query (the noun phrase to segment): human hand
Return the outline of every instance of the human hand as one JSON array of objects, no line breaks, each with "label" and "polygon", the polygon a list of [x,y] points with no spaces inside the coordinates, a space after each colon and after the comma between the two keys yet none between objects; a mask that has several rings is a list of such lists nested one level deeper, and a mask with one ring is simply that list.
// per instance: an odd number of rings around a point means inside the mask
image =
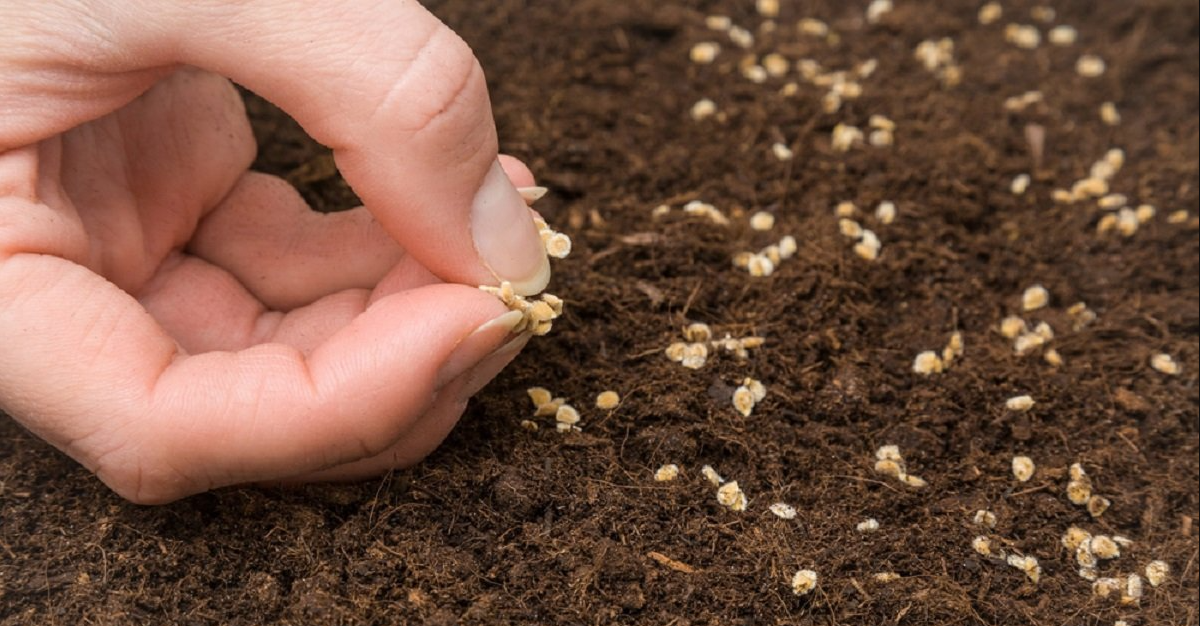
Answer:
[{"label": "human hand", "polygon": [[[540,292],[550,277],[547,259],[527,209],[513,185],[533,185],[529,171],[515,159],[497,159],[497,140],[482,72],[467,46],[427,11],[410,0],[347,0],[318,3],[254,1],[247,2],[20,0],[0,4],[0,404],[23,425],[82,463],[119,494],[138,503],[159,503],[227,484],[355,478],[414,463],[438,445],[460,416],[467,399],[513,358],[529,338],[510,332],[521,316],[474,286],[509,279],[524,295]],[[281,105],[319,142],[332,147],[340,170],[367,207],[329,215],[313,213],[289,184],[248,170],[256,147],[238,95],[223,75]]]}]

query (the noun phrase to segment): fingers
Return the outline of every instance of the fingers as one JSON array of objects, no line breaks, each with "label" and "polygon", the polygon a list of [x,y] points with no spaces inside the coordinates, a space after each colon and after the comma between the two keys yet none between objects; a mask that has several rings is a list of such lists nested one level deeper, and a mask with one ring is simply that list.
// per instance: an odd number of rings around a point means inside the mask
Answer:
[{"label": "fingers", "polygon": [[311,302],[327,294],[353,288],[371,289],[405,257],[404,252],[366,210],[360,209],[324,214],[313,211],[291,185],[277,177],[251,172],[244,175],[220,204],[201,222],[188,246],[189,252],[227,270],[269,308],[286,311]]},{"label": "fingers", "polygon": [[437,390],[465,373],[507,340],[515,320],[496,299],[470,287],[436,285],[383,297],[305,356],[300,350],[280,344],[266,344],[235,352],[184,353],[133,298],[85,268],[56,257],[20,253],[0,263],[0,343],[0,395],[7,413],[84,464],[121,495],[138,502],[162,502],[217,486],[293,476],[377,455],[395,444],[431,406]]}]

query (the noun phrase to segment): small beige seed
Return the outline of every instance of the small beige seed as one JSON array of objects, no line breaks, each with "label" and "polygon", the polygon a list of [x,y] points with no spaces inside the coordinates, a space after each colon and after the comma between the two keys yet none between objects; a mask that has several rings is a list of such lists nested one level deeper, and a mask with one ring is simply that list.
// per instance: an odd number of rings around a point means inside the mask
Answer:
[{"label": "small beige seed", "polygon": [[869,518],[856,525],[856,530],[861,533],[867,533],[877,531],[880,527],[880,523],[874,518]]},{"label": "small beige seed", "polygon": [[686,345],[681,363],[685,367],[691,369],[700,369],[706,363],[708,355],[708,350],[706,345],[702,343],[694,343]]},{"label": "small beige seed", "polygon": [[693,120],[698,122],[707,119],[717,113],[717,106],[715,102],[707,98],[703,98],[692,105],[690,111],[690,115]]},{"label": "small beige seed", "polygon": [[556,422],[573,426],[577,424],[580,420],[580,416],[577,410],[572,406],[568,404],[564,404],[558,408],[555,415]]},{"label": "small beige seed", "polygon": [[790,258],[795,255],[798,250],[798,245],[796,239],[792,236],[789,235],[782,238],[781,239],[778,244],[780,257],[785,260]]},{"label": "small beige seed", "polygon": [[1094,177],[1089,177],[1078,181],[1072,185],[1071,194],[1076,201],[1100,197],[1108,193],[1110,189],[1110,185],[1106,179]]},{"label": "small beige seed", "polygon": [[744,493],[740,488],[737,481],[730,481],[720,486],[717,491],[717,497],[718,503],[733,511],[738,512],[745,511],[747,504],[747,499]]},{"label": "small beige seed", "polygon": [[1005,37],[1008,42],[1020,48],[1030,50],[1035,49],[1041,44],[1041,38],[1040,31],[1033,25],[1008,24],[1005,30]]},{"label": "small beige seed", "polygon": [[1003,14],[1003,8],[999,2],[986,2],[980,9],[977,17],[980,24],[985,25],[989,25],[999,20]]},{"label": "small beige seed", "polygon": [[775,226],[775,218],[773,214],[764,211],[760,211],[753,214],[749,221],[750,226],[753,230],[760,231],[769,231]]},{"label": "small beige seed", "polygon": [[595,402],[595,406],[599,409],[604,410],[609,410],[615,408],[619,404],[621,399],[619,394],[616,391],[606,390],[597,395]]},{"label": "small beige seed", "polygon": [[892,572],[881,572],[873,575],[873,580],[882,583],[890,583],[900,579],[901,577],[898,573]]},{"label": "small beige seed", "polygon": [[655,480],[659,482],[668,482],[677,478],[680,472],[679,467],[675,464],[665,464],[656,470],[654,477]]},{"label": "small beige seed", "polygon": [[928,485],[927,481],[915,475],[909,474],[905,474],[902,478],[903,482],[908,485],[917,488],[923,488]]},{"label": "small beige seed", "polygon": [[1068,475],[1071,480],[1090,480],[1084,467],[1079,463],[1073,463],[1068,470]]},{"label": "small beige seed", "polygon": [[1020,357],[1044,345],[1046,341],[1045,337],[1033,332],[1027,332],[1017,337],[1014,343],[1014,353]]},{"label": "small beige seed", "polygon": [[538,408],[551,402],[553,397],[551,392],[547,389],[542,387],[531,387],[526,390],[529,397],[535,408]]},{"label": "small beige seed", "polygon": [[1125,586],[1120,599],[1120,604],[1130,606],[1139,604],[1143,596],[1143,585],[1141,577],[1137,574],[1130,574],[1126,579]]},{"label": "small beige seed", "polygon": [[701,42],[694,45],[690,50],[689,57],[692,62],[698,64],[710,64],[715,60],[721,49],[720,45],[714,42]]},{"label": "small beige seed", "polygon": [[896,217],[896,205],[890,201],[883,201],[876,207],[875,216],[882,224],[889,225],[893,223]]},{"label": "small beige seed", "polygon": [[1022,173],[1014,177],[1010,185],[1010,191],[1015,195],[1023,195],[1027,190],[1031,181],[1030,175]]},{"label": "small beige seed", "polygon": [[767,70],[763,66],[755,64],[742,68],[742,76],[751,82],[757,84],[765,83],[769,77]]},{"label": "small beige seed", "polygon": [[1153,587],[1157,587],[1163,583],[1169,575],[1170,571],[1170,567],[1168,563],[1160,560],[1155,560],[1147,564],[1145,568],[1146,581]]},{"label": "small beige seed", "polygon": [[1099,199],[1097,202],[1099,208],[1107,210],[1115,210],[1127,206],[1128,200],[1126,196],[1122,194],[1107,194]]},{"label": "small beige seed", "polygon": [[840,233],[847,238],[858,240],[862,238],[863,228],[859,223],[851,219],[841,218],[838,223]]},{"label": "small beige seed", "polygon": [[1189,211],[1182,209],[1171,212],[1167,219],[1168,223],[1175,225],[1187,223],[1190,217]]},{"label": "small beige seed", "polygon": [[1049,293],[1042,285],[1035,285],[1026,289],[1022,296],[1022,307],[1024,311],[1031,311],[1043,308],[1049,303]]},{"label": "small beige seed", "polygon": [[707,481],[714,485],[719,487],[725,480],[709,465],[704,465],[701,469],[701,473]]},{"label": "small beige seed", "polygon": [[798,596],[802,596],[811,592],[818,585],[818,576],[816,572],[808,569],[801,569],[794,574],[791,583],[793,593]]},{"label": "small beige seed", "polygon": [[710,325],[703,323],[698,322],[692,323],[685,327],[683,334],[685,339],[690,342],[705,342],[711,340],[713,335]]},{"label": "small beige seed", "polygon": [[943,362],[940,356],[936,352],[930,351],[925,351],[918,354],[914,361],[912,368],[913,372],[925,376],[942,372],[944,368]]},{"label": "small beige seed", "polygon": [[743,386],[750,390],[753,398],[756,403],[763,401],[767,395],[767,391],[765,385],[761,381],[748,377],[743,380]]},{"label": "small beige seed", "polygon": [[1090,54],[1080,56],[1076,63],[1076,71],[1078,75],[1087,78],[1093,78],[1103,75],[1106,69],[1106,65],[1103,59],[1098,56]]},{"label": "small beige seed", "polygon": [[893,131],[882,129],[875,129],[870,132],[868,138],[868,143],[874,147],[886,147],[894,145],[894,135]]},{"label": "small beige seed", "polygon": [[1006,400],[1006,409],[1016,412],[1022,412],[1027,411],[1034,406],[1035,402],[1031,396],[1027,395],[1021,395],[1017,396],[1011,397]]},{"label": "small beige seed", "polygon": [[756,0],[756,10],[762,17],[773,18],[778,16],[780,5],[779,0]]},{"label": "small beige seed", "polygon": [[536,432],[540,429],[539,424],[529,419],[524,419],[519,422],[521,428],[531,432]]},{"label": "small beige seed", "polygon": [[835,208],[835,216],[841,218],[852,218],[857,214],[858,210],[857,206],[853,202],[847,201],[842,201],[837,204]]},{"label": "small beige seed", "polygon": [[1074,27],[1067,25],[1060,25],[1051,29],[1048,33],[1048,41],[1054,45],[1059,46],[1068,46],[1074,44],[1078,38],[1078,32]]},{"label": "small beige seed", "polygon": [[1113,102],[1103,102],[1099,109],[1099,115],[1102,122],[1109,126],[1116,126],[1120,124],[1122,119],[1120,114],[1116,106]]},{"label": "small beige seed", "polygon": [[785,57],[777,53],[771,53],[764,56],[762,60],[762,65],[769,76],[776,78],[780,78],[786,75],[792,65]]},{"label": "small beige seed", "polygon": [[798,22],[797,27],[798,31],[802,34],[818,37],[825,37],[830,32],[827,24],[820,20],[812,18],[803,18]]},{"label": "small beige seed", "polygon": [[1027,323],[1022,319],[1015,316],[1010,316],[1003,319],[1000,324],[999,329],[1001,335],[1009,339],[1015,339],[1027,330]]},{"label": "small beige seed", "polygon": [[991,541],[988,537],[980,535],[975,537],[972,541],[972,547],[975,552],[984,557],[992,557],[995,553]]},{"label": "small beige seed", "polygon": [[569,237],[562,233],[554,233],[545,243],[546,252],[551,256],[560,259],[565,258],[570,254],[572,247],[572,243]]},{"label": "small beige seed", "polygon": [[730,17],[723,15],[710,15],[705,18],[705,24],[708,29],[719,31],[728,31],[732,25],[732,21]]},{"label": "small beige seed", "polygon": [[1080,568],[1085,570],[1094,569],[1098,566],[1099,560],[1090,548],[1090,536],[1088,541],[1077,546],[1075,550],[1075,559]]},{"label": "small beige seed", "polygon": [[1147,204],[1140,204],[1134,211],[1137,220],[1139,224],[1145,224],[1154,218],[1157,213],[1157,209],[1153,205]]},{"label": "small beige seed", "polygon": [[1044,352],[1043,357],[1046,362],[1053,367],[1060,367],[1065,363],[1060,353],[1055,348],[1050,348]]},{"label": "small beige seed", "polygon": [[899,479],[906,475],[900,462],[888,459],[880,459],[874,465],[875,472],[880,474],[894,477]]},{"label": "small beige seed", "polygon": [[767,257],[761,254],[757,254],[750,258],[747,268],[750,275],[756,277],[766,277],[772,275],[775,269],[774,263]]},{"label": "small beige seed", "polygon": [[877,24],[885,14],[893,10],[893,4],[892,0],[872,0],[866,10],[866,19],[869,24]]},{"label": "small beige seed", "polygon": [[862,131],[855,126],[839,123],[834,128],[831,132],[831,148],[836,151],[841,152],[845,152],[849,150],[857,144],[862,143],[864,136]]},{"label": "small beige seed", "polygon": [[997,523],[997,517],[992,511],[980,509],[976,511],[973,517],[974,524],[990,529],[994,529]]},{"label": "small beige seed", "polygon": [[793,159],[794,155],[793,151],[786,145],[782,143],[774,143],[771,148],[773,156],[779,161],[784,162],[790,161]]},{"label": "small beige seed", "polygon": [[769,509],[772,514],[782,519],[789,520],[794,519],[797,515],[796,509],[790,505],[782,502],[777,502],[770,505]]},{"label": "small beige seed", "polygon": [[893,444],[888,444],[879,447],[875,452],[875,457],[880,460],[884,460],[903,461],[903,457],[898,446]]},{"label": "small beige seed", "polygon": [[1120,557],[1120,549],[1116,542],[1110,537],[1105,535],[1097,535],[1092,537],[1088,545],[1089,550],[1098,558],[1104,560],[1110,560]]},{"label": "small beige seed", "polygon": [[753,46],[755,40],[753,34],[747,29],[737,26],[732,26],[728,31],[728,36],[731,42],[743,49],[748,49]]},{"label": "small beige seed", "polygon": [[1080,480],[1069,480],[1066,492],[1069,501],[1078,506],[1085,506],[1092,495],[1092,489],[1090,480],[1086,479]]},{"label": "small beige seed", "polygon": [[1061,539],[1061,544],[1066,548],[1073,551],[1077,549],[1082,545],[1086,545],[1091,540],[1091,534],[1084,530],[1078,527],[1073,526],[1068,528]]},{"label": "small beige seed", "polygon": [[1030,8],[1030,15],[1034,20],[1046,23],[1054,22],[1056,16],[1056,12],[1054,8],[1046,5],[1041,5]]},{"label": "small beige seed", "polygon": [[1054,202],[1058,204],[1070,204],[1075,202],[1074,194],[1071,191],[1063,189],[1054,189],[1051,193],[1051,197]]},{"label": "small beige seed", "polygon": [[1124,207],[1117,212],[1117,230],[1123,237],[1130,237],[1137,232],[1141,224],[1134,210]]},{"label": "small beige seed", "polygon": [[1035,557],[1031,556],[1009,555],[1007,559],[1007,563],[1014,568],[1021,569],[1026,575],[1029,580],[1036,585],[1039,581],[1042,570],[1038,561]]},{"label": "small beige seed", "polygon": [[1088,500],[1086,506],[1089,515],[1093,518],[1099,518],[1106,512],[1111,505],[1111,501],[1103,496],[1093,495]]},{"label": "small beige seed", "polygon": [[1013,476],[1020,482],[1026,482],[1030,480],[1035,471],[1035,465],[1031,458],[1027,456],[1014,456],[1011,463]]},{"label": "small beige seed", "polygon": [[1116,593],[1124,586],[1122,581],[1116,578],[1108,577],[1100,578],[1093,582],[1092,589],[1094,595],[1100,598],[1107,598]]},{"label": "small beige seed", "polygon": [[1181,373],[1181,368],[1178,364],[1169,354],[1163,353],[1159,353],[1152,356],[1150,360],[1150,364],[1152,368],[1161,373],[1173,376]]},{"label": "small beige seed", "polygon": [[750,389],[743,385],[738,387],[734,392],[732,398],[732,403],[735,409],[744,417],[748,417],[752,412],[755,405],[755,401],[754,396]]}]

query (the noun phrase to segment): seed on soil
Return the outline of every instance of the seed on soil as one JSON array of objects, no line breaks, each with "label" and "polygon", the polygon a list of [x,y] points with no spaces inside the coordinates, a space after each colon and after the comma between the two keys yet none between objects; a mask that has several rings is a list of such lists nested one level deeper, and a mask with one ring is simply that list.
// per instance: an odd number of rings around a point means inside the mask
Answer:
[{"label": "seed on soil", "polygon": [[735,512],[740,512],[745,511],[747,504],[747,499],[744,493],[740,488],[736,480],[725,483],[718,488],[717,493],[717,499],[719,504]]},{"label": "seed on soil", "polygon": [[976,511],[973,517],[974,524],[990,529],[994,529],[997,523],[997,517],[992,511],[980,509]]},{"label": "seed on soil", "polygon": [[1124,207],[1128,205],[1128,200],[1125,195],[1117,193],[1110,193],[1100,198],[1097,202],[1098,207],[1105,210],[1115,210]]},{"label": "seed on soil", "polygon": [[711,204],[697,200],[693,200],[684,205],[683,209],[686,214],[693,216],[706,217],[715,224],[724,226],[729,224],[728,218],[719,210]]},{"label": "seed on soil", "polygon": [[767,71],[762,65],[753,64],[751,65],[747,65],[741,68],[742,76],[751,82],[757,84],[762,84],[770,77]]},{"label": "seed on soil", "polygon": [[762,254],[755,254],[749,259],[747,267],[748,273],[754,277],[767,277],[774,273],[775,268],[775,264],[766,256]]},{"label": "seed on soil", "polygon": [[730,17],[723,15],[710,15],[705,18],[705,24],[708,29],[719,31],[728,31],[732,25],[732,21]]},{"label": "seed on soil", "polygon": [[1130,606],[1139,604],[1143,596],[1143,583],[1141,577],[1137,574],[1130,574],[1126,579],[1120,600],[1120,605]]},{"label": "seed on soil", "polygon": [[700,369],[706,363],[708,355],[708,349],[706,345],[702,343],[692,343],[685,346],[681,364],[685,367],[691,369]]},{"label": "seed on soil", "polygon": [[1152,368],[1161,373],[1174,376],[1181,373],[1181,368],[1175,360],[1169,354],[1163,353],[1159,353],[1152,356],[1150,360],[1150,364]]},{"label": "seed on soil", "polygon": [[1075,202],[1075,196],[1071,191],[1064,189],[1054,189],[1051,193],[1051,199],[1057,204],[1071,204]]},{"label": "seed on soil", "polygon": [[901,577],[898,573],[892,572],[881,572],[873,575],[872,577],[876,582],[885,583],[893,582],[900,579]]},{"label": "seed on soil", "polygon": [[1076,547],[1075,552],[1075,558],[1076,562],[1080,567],[1081,571],[1093,570],[1098,566],[1099,560],[1091,550],[1090,545],[1090,536],[1087,541]]},{"label": "seed on soil", "polygon": [[1094,177],[1088,177],[1075,182],[1072,186],[1071,193],[1074,201],[1080,201],[1100,197],[1108,193],[1110,189],[1110,185],[1106,179]]},{"label": "seed on soil", "polygon": [[1109,126],[1118,126],[1121,122],[1121,116],[1116,106],[1113,102],[1103,102],[1099,109],[1099,115],[1102,122]]},{"label": "seed on soil", "polygon": [[569,404],[564,404],[559,406],[555,414],[555,419],[558,424],[564,424],[570,426],[575,426],[580,420],[580,416],[577,410]]},{"label": "seed on soil", "polygon": [[599,409],[604,410],[609,410],[614,408],[619,404],[621,399],[618,393],[610,390],[606,390],[597,395],[595,402],[595,406]]},{"label": "seed on soil", "polygon": [[1106,65],[1103,59],[1098,56],[1090,54],[1086,54],[1079,57],[1075,66],[1077,74],[1086,78],[1092,78],[1102,76],[1106,69]]},{"label": "seed on soil", "polygon": [[528,419],[522,419],[519,423],[522,428],[528,431],[533,432],[537,432],[540,428],[538,423]]},{"label": "seed on soil", "polygon": [[1039,581],[1042,573],[1042,569],[1037,559],[1032,556],[1022,556],[1013,554],[1008,556],[1007,563],[1013,567],[1022,570],[1030,581],[1036,585]]},{"label": "seed on soil", "polygon": [[772,145],[771,149],[773,154],[776,159],[782,162],[786,162],[792,160],[794,155],[793,151],[785,144],[776,142]]},{"label": "seed on soil", "polygon": [[1060,367],[1063,365],[1064,361],[1060,353],[1055,348],[1049,348],[1043,354],[1043,358],[1047,363],[1053,367]]},{"label": "seed on soil", "polygon": [[913,372],[921,375],[928,376],[934,374],[944,372],[944,363],[941,357],[935,351],[923,351],[917,355],[914,360],[912,368]]},{"label": "seed on soil", "polygon": [[788,235],[781,238],[778,245],[780,258],[784,260],[791,258],[798,250],[798,245],[796,239],[792,236]]},{"label": "seed on soil", "polygon": [[1072,327],[1074,331],[1078,331],[1096,319],[1096,315],[1094,311],[1090,310],[1085,302],[1078,302],[1068,307],[1066,311],[1068,315],[1072,320]]},{"label": "seed on soil", "polygon": [[1026,482],[1030,480],[1035,471],[1035,465],[1031,458],[1027,456],[1014,456],[1011,463],[1013,476],[1020,482]]},{"label": "seed on soil", "polygon": [[759,14],[764,17],[771,18],[777,17],[779,13],[779,0],[756,0],[756,9]]},{"label": "seed on soil", "polygon": [[532,387],[527,389],[527,393],[535,408],[538,408],[552,401],[552,394],[548,389],[541,387]]},{"label": "seed on soil", "polygon": [[683,334],[685,339],[689,342],[705,342],[711,340],[713,334],[711,328],[708,324],[698,322],[690,324],[684,328]]},{"label": "seed on soil", "polygon": [[943,368],[947,368],[958,358],[964,355],[965,352],[963,338],[961,332],[955,330],[951,335],[946,346],[944,347],[942,352]]},{"label": "seed on soil", "polygon": [[812,570],[806,569],[801,569],[794,574],[792,578],[791,585],[793,593],[798,596],[802,596],[811,592],[817,586],[818,580],[818,574]]},{"label": "seed on soil", "polygon": [[1086,508],[1089,514],[1093,518],[1099,518],[1111,507],[1111,501],[1103,496],[1093,495],[1087,500]]},{"label": "seed on soil", "polygon": [[844,237],[856,240],[861,239],[863,232],[862,226],[856,221],[845,218],[839,219],[839,230]]},{"label": "seed on soil", "polygon": [[999,326],[999,331],[1004,338],[1015,339],[1022,334],[1026,332],[1027,328],[1026,322],[1021,318],[1014,316],[1010,316],[1003,319]]},{"label": "seed on soil", "polygon": [[862,143],[864,137],[862,131],[856,126],[838,123],[831,132],[831,146],[833,150],[840,152],[846,152],[856,145]]},{"label": "seed on soil", "polygon": [[701,473],[708,482],[718,487],[725,481],[710,465],[704,465],[701,469]]},{"label": "seed on soil", "polygon": [[781,502],[777,502],[770,505],[769,509],[772,514],[782,519],[789,520],[796,518],[797,513],[796,509],[791,505]]},{"label": "seed on soil", "polygon": [[1135,211],[1126,207],[1119,209],[1116,215],[1117,216],[1116,229],[1123,237],[1130,237],[1136,233],[1141,224]]},{"label": "seed on soil", "polygon": [[680,472],[679,467],[675,464],[665,464],[658,468],[655,473],[654,478],[657,482],[667,482],[675,480],[678,476]]},{"label": "seed on soil", "polygon": [[1039,309],[1045,307],[1049,301],[1049,293],[1042,285],[1035,285],[1026,289],[1022,296],[1022,309],[1027,312]]},{"label": "seed on soil", "polygon": [[1157,213],[1157,209],[1153,205],[1147,204],[1140,204],[1134,211],[1137,220],[1139,224],[1144,224],[1152,220]]},{"label": "seed on soil", "polygon": [[875,216],[882,224],[889,225],[893,223],[896,217],[896,205],[890,201],[883,201],[876,207]]},{"label": "seed on soil", "polygon": [[1015,412],[1021,412],[1028,411],[1035,403],[1034,399],[1028,395],[1021,395],[1017,396],[1011,397],[1006,400],[1006,408]]},{"label": "seed on soil", "polygon": [[1167,219],[1168,223],[1175,225],[1187,223],[1190,217],[1189,211],[1182,209],[1171,212]]},{"label": "seed on soil", "polygon": [[869,518],[856,525],[856,530],[861,533],[867,533],[877,531],[880,527],[880,523],[874,518]]},{"label": "seed on soil", "polygon": [[881,246],[881,242],[873,231],[863,228],[861,240],[853,246],[853,250],[857,256],[868,261],[873,261],[877,259]]},{"label": "seed on soil", "polygon": [[1074,27],[1067,25],[1059,25],[1049,30],[1047,37],[1049,42],[1057,46],[1068,46],[1074,44],[1078,38],[1078,32]]},{"label": "seed on soil", "polygon": [[706,119],[717,113],[717,106],[715,102],[707,98],[703,98],[694,103],[690,110],[690,115],[693,120],[698,122]]},{"label": "seed on soil", "polygon": [[746,386],[742,385],[735,390],[732,397],[732,402],[734,407],[742,416],[747,417],[751,414],[755,405],[755,401],[752,392]]},{"label": "seed on soil", "polygon": [[748,49],[753,46],[755,40],[753,34],[747,29],[735,25],[730,27],[727,33],[731,42],[743,49]]},{"label": "seed on soil", "polygon": [[1090,542],[1091,534],[1085,530],[1078,527],[1073,526],[1068,528],[1061,538],[1061,544],[1066,548],[1073,551]]},{"label": "seed on soil", "polygon": [[1036,26],[1020,24],[1008,24],[1005,29],[1004,33],[1006,41],[1020,48],[1029,50],[1037,48],[1041,42],[1041,37],[1040,32]]},{"label": "seed on soil", "polygon": [[1170,567],[1168,563],[1160,560],[1156,560],[1146,564],[1145,571],[1146,580],[1153,587],[1157,587],[1163,583],[1169,575],[1170,571]]},{"label": "seed on soil", "polygon": [[1119,592],[1124,585],[1120,579],[1111,577],[1100,578],[1093,582],[1092,589],[1094,595],[1100,598],[1108,598],[1113,594]]},{"label": "seed on soil", "polygon": [[[477,287],[482,291],[494,295],[512,311],[518,311],[522,313],[522,318],[513,329],[514,333],[529,332],[537,336],[545,335],[551,330],[553,320],[560,316],[562,311],[562,300],[551,294],[545,293],[541,294],[538,300],[532,300],[516,294],[510,282],[505,281],[498,287],[483,285]],[[542,301],[551,307],[548,318],[544,307],[538,305]]]},{"label": "seed on soil", "polygon": [[999,20],[1003,14],[1003,8],[999,2],[987,2],[979,9],[977,17],[979,23],[983,25],[989,25]]},{"label": "seed on soil", "polygon": [[791,64],[785,57],[777,53],[771,53],[764,56],[762,60],[762,65],[769,76],[776,78],[780,78],[786,75],[790,68]]},{"label": "seed on soil", "polygon": [[1023,173],[1015,176],[1010,185],[1010,191],[1015,195],[1023,195],[1027,190],[1030,184],[1031,180],[1028,174]]},{"label": "seed on soil", "polygon": [[1023,111],[1031,105],[1043,102],[1044,98],[1042,91],[1033,90],[1027,91],[1018,96],[1012,96],[1005,99],[1004,104],[1004,108],[1008,111],[1017,112]]},{"label": "seed on soil", "polygon": [[975,552],[982,556],[990,558],[997,555],[993,547],[992,542],[988,537],[981,535],[975,537],[972,541],[972,547]]},{"label": "seed on soil", "polygon": [[1046,23],[1050,23],[1054,21],[1056,17],[1056,12],[1054,8],[1046,5],[1039,5],[1031,8],[1030,11],[1030,15],[1034,20]]},{"label": "seed on soil", "polygon": [[892,131],[881,129],[875,129],[870,132],[868,138],[868,142],[871,146],[878,147],[886,147],[894,145],[894,135]]},{"label": "seed on soil", "polygon": [[820,20],[812,18],[802,18],[797,24],[797,29],[799,33],[806,35],[817,37],[824,37],[829,34],[829,29],[827,24]]},{"label": "seed on soil", "polygon": [[885,14],[893,10],[893,4],[892,0],[873,0],[868,6],[865,13],[866,19],[869,24],[877,24]]},{"label": "seed on soil", "polygon": [[698,64],[710,64],[714,61],[721,50],[720,45],[715,42],[708,41],[695,44],[690,50],[689,57],[692,62]]},{"label": "seed on soil", "polygon": [[1073,479],[1068,482],[1066,492],[1069,501],[1078,506],[1086,506],[1092,495],[1092,487],[1090,479],[1085,476],[1083,479]]},{"label": "seed on soil", "polygon": [[1108,560],[1115,559],[1120,557],[1120,549],[1116,542],[1110,537],[1105,535],[1096,535],[1090,538],[1088,545],[1089,550],[1098,558],[1102,560]]}]

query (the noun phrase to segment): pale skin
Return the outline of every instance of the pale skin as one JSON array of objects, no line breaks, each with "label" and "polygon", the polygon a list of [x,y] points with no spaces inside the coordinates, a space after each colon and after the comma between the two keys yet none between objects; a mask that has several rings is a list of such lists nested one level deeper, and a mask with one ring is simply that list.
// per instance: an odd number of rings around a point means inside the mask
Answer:
[{"label": "pale skin", "polygon": [[[467,45],[415,2],[407,0],[339,0],[334,2],[143,0],[0,0],[0,409],[89,469],[121,496],[138,503],[160,503],[226,485],[356,479],[415,463],[437,447],[460,417],[468,399],[519,353],[529,336],[513,334],[505,305],[475,287],[508,279],[524,294],[538,293],[549,278],[549,267],[535,227],[515,188],[535,183],[519,160],[497,156],[497,139],[482,71]],[[279,179],[248,171],[256,147],[238,95],[226,78],[239,82],[284,108],[317,140],[333,148],[338,167],[365,206],[329,216],[311,212],[295,190]]]}]

